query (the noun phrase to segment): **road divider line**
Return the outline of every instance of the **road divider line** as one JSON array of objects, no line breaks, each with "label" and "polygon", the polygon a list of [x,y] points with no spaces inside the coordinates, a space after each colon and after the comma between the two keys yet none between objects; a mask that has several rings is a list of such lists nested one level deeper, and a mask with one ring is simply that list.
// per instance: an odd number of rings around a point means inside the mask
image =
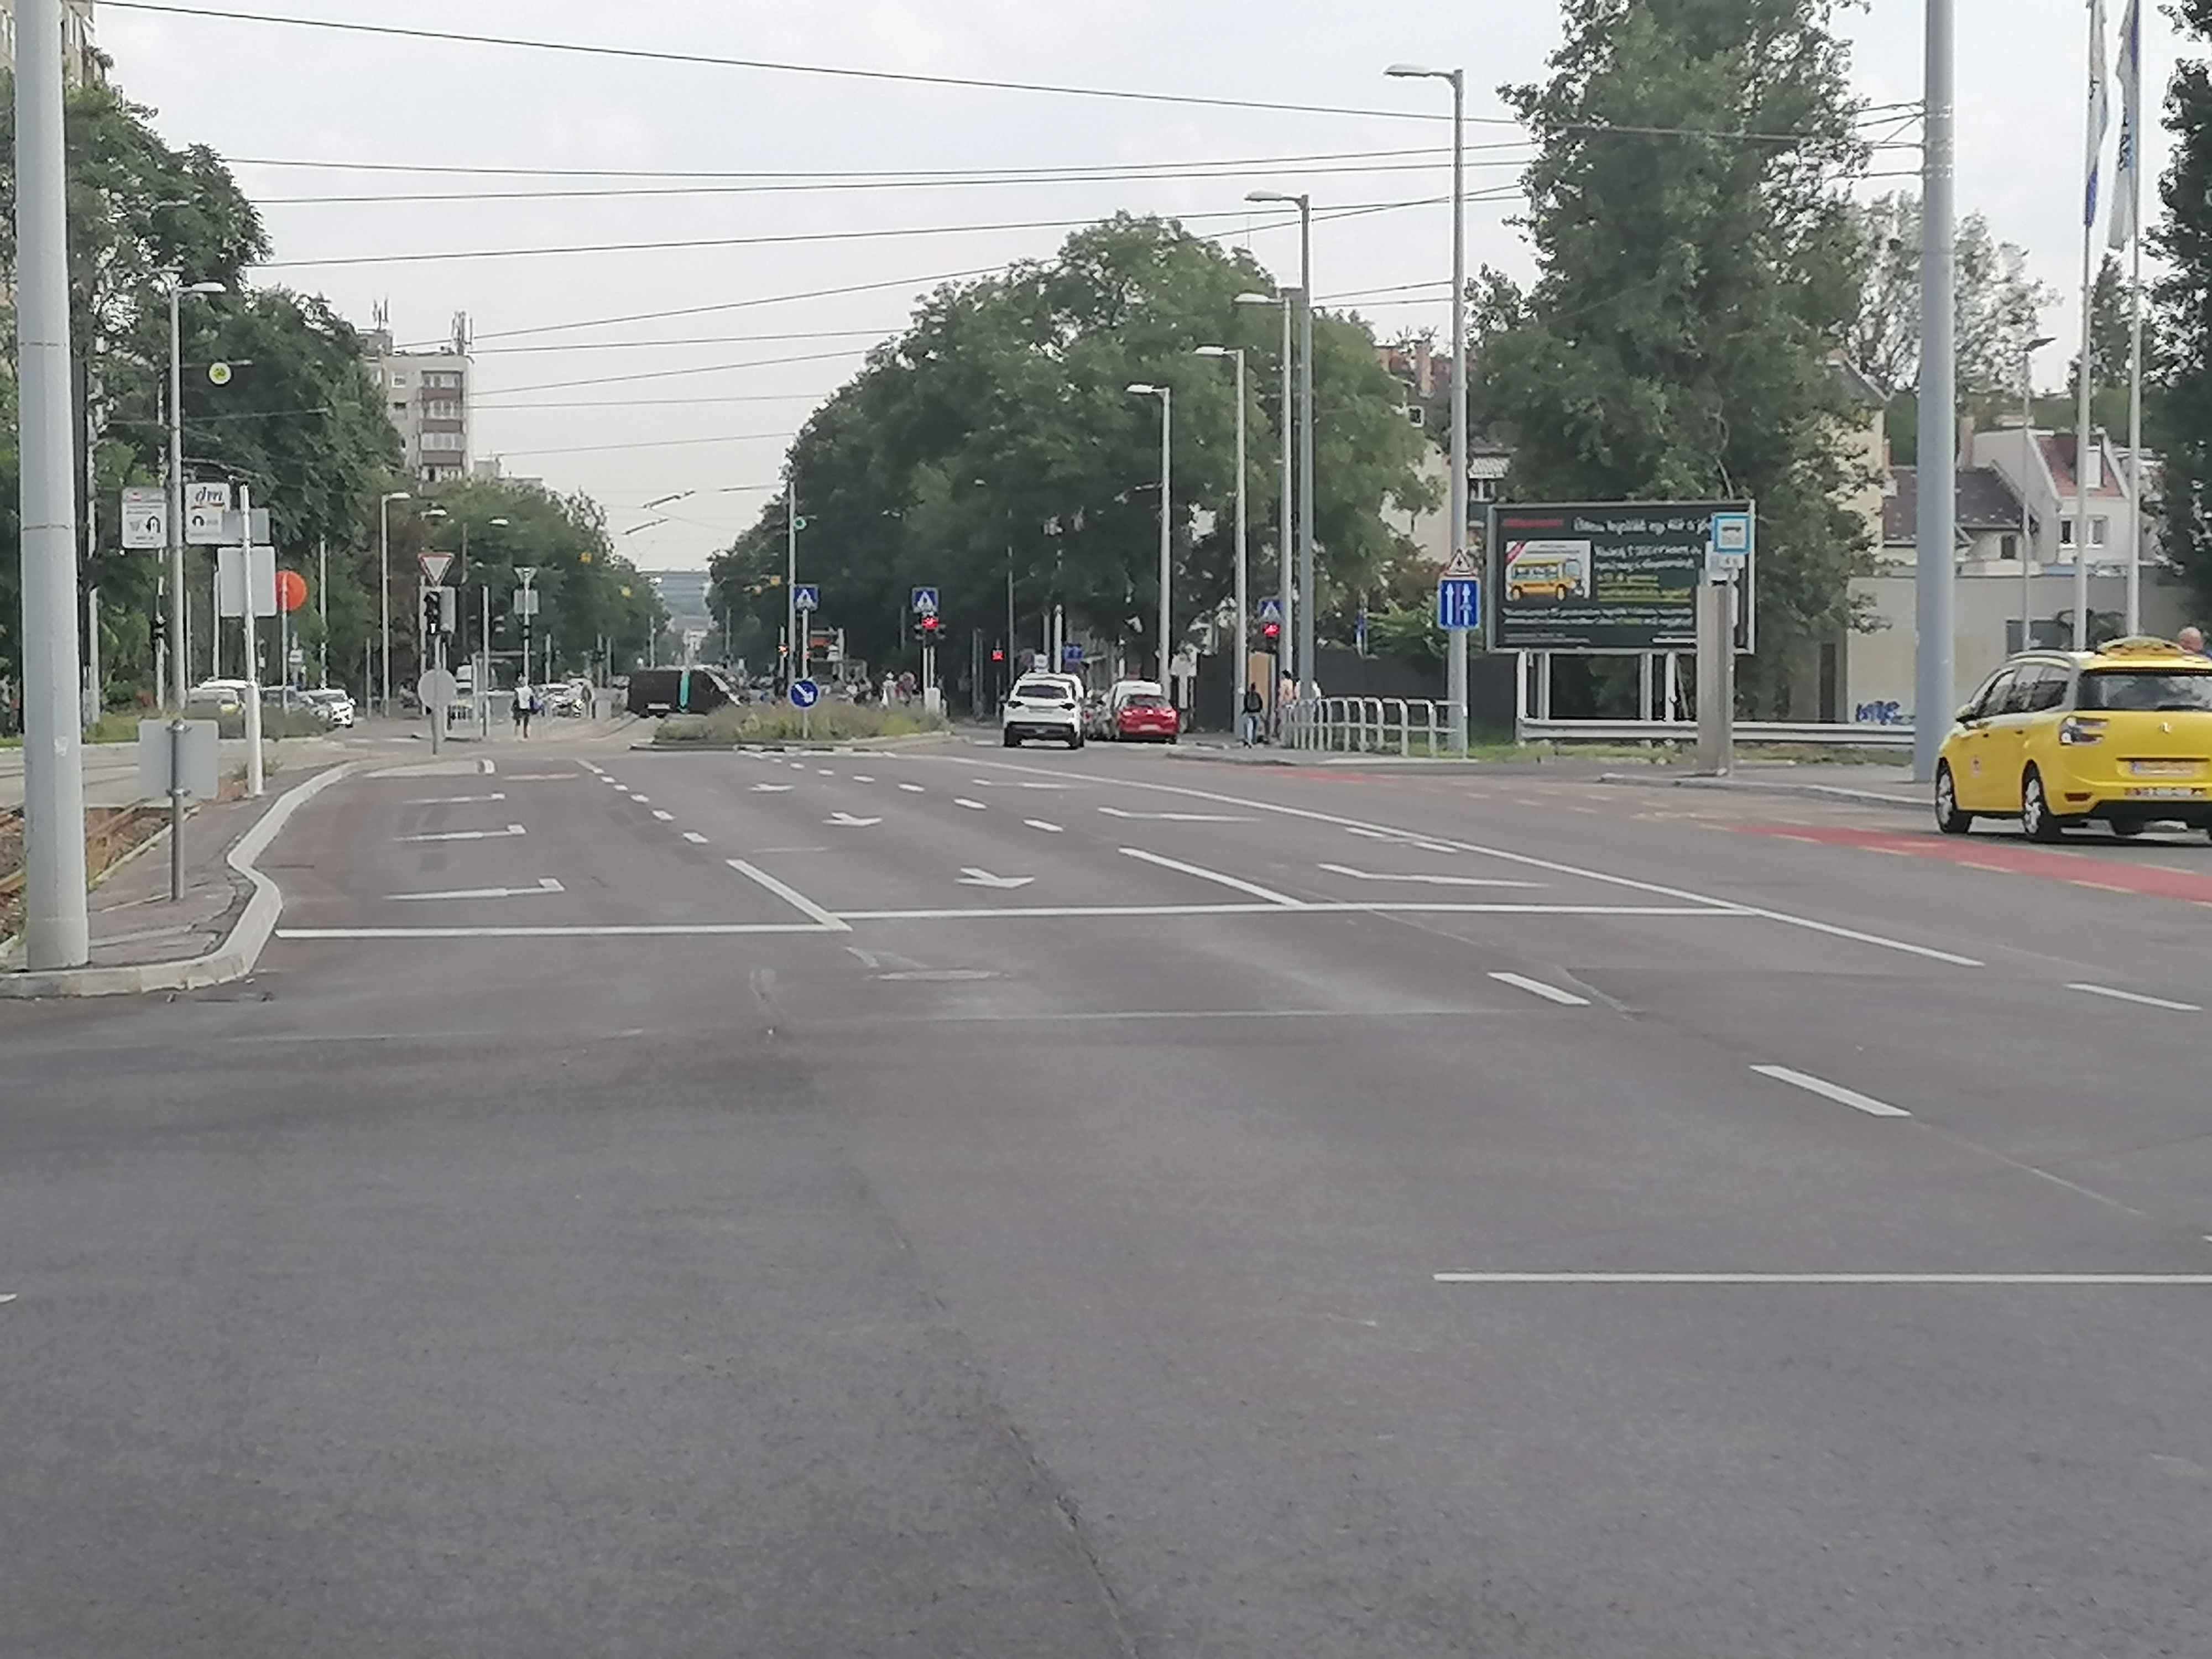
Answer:
[{"label": "road divider line", "polygon": [[1118,849],[1123,855],[1249,894],[1278,906],[1287,908],[1302,908],[1302,902],[1287,895],[1237,877],[1138,848],[1125,847]]},{"label": "road divider line", "polygon": [[1428,1274],[1439,1285],[2052,1285],[2056,1287],[2180,1287],[2212,1285],[2212,1274],[1604,1274],[1604,1271],[1586,1274]]},{"label": "road divider line", "polygon": [[1098,810],[1102,814],[1124,819],[1185,823],[1249,823],[1257,821],[1249,817],[1218,814],[1136,811],[1108,805],[1101,805]]},{"label": "road divider line", "polygon": [[1289,903],[1237,902],[1059,907],[1023,907],[847,910],[840,913],[848,921],[907,921],[1046,917],[1101,919],[1240,915],[1291,916],[1419,914],[1540,916],[1598,916],[1618,919],[1739,920],[1743,913],[1703,906],[1655,907],[1553,904],[1529,902],[1368,902],[1312,901]]},{"label": "road divider line", "polygon": [[276,937],[290,941],[435,941],[492,939],[721,937],[747,935],[816,935],[843,929],[826,927],[808,922],[741,924],[644,924],[445,927],[361,927],[279,928]]},{"label": "road divider line", "polygon": [[1025,826],[1047,833],[1063,833],[1062,826],[1045,821],[1034,818],[1024,820]]},{"label": "road divider line", "polygon": [[805,915],[822,930],[843,933],[851,931],[849,925],[779,878],[742,859],[732,858],[725,860],[729,866],[783,900]]},{"label": "road divider line", "polygon": [[643,804],[649,804],[650,797],[641,793],[631,792],[629,797],[634,802]]},{"label": "road divider line", "polygon": [[1913,1115],[1909,1111],[1808,1073],[1783,1066],[1761,1064],[1749,1067],[1756,1073],[1852,1108],[1872,1116],[1908,1118]]},{"label": "road divider line", "polygon": [[708,838],[703,834],[694,831],[685,831],[683,838],[692,844],[706,845]]},{"label": "road divider line", "polygon": [[824,823],[839,827],[869,827],[881,823],[884,820],[879,817],[860,817],[841,811],[823,820]]},{"label": "road divider line", "polygon": [[652,815],[655,819],[664,822],[672,822],[673,814],[663,809],[654,809]]},{"label": "road divider line", "polygon": [[982,811],[988,810],[984,803],[965,797],[955,799],[954,805],[967,810]]},{"label": "road divider line", "polygon": [[482,804],[502,802],[507,799],[506,793],[495,792],[482,794],[445,797],[414,798],[404,804],[412,806],[421,806],[445,805]]},{"label": "road divider line", "polygon": [[1457,887],[1534,890],[1542,888],[1546,884],[1506,878],[1484,878],[1447,874],[1379,872],[1367,872],[1333,863],[1322,863],[1316,866],[1323,871],[1356,879],[1374,882],[1395,882]]},{"label": "road divider line", "polygon": [[566,890],[556,878],[541,878],[534,887],[499,887],[428,892],[386,894],[384,897],[393,902],[421,902],[477,900],[556,895]]},{"label": "road divider line", "polygon": [[897,786],[901,790],[911,793],[926,793],[924,787],[912,782],[902,782]]},{"label": "road divider line", "polygon": [[2074,991],[2119,1001],[2175,1012],[2201,1012],[2204,1010],[2198,1005],[2086,982],[2070,982],[2065,988]]},{"label": "road divider line", "polygon": [[796,787],[791,785],[764,782],[759,782],[752,786],[752,793],[789,793]]},{"label": "road divider line", "polygon": [[436,842],[465,841],[522,836],[527,833],[524,826],[518,823],[512,823],[502,830],[447,831],[411,835],[395,838],[403,842]]},{"label": "road divider line", "polygon": [[597,776],[605,776],[605,769],[587,760],[580,762],[584,769]]},{"label": "road divider line", "polygon": [[867,784],[872,784],[877,781],[872,775],[854,775],[852,781],[858,783]]},{"label": "road divider line", "polygon": [[1589,1006],[1589,1000],[1532,978],[1509,971],[1493,971],[1487,975],[1494,981],[1510,986],[1563,1006]]},{"label": "road divider line", "polygon": [[514,782],[533,781],[577,781],[579,774],[568,772],[542,772],[538,773],[513,774],[505,775],[503,781]]}]

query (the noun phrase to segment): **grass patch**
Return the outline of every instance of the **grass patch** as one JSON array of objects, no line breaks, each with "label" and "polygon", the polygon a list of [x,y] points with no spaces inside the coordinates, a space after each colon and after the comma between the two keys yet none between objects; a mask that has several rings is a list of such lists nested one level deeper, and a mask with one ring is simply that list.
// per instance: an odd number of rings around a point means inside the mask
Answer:
[{"label": "grass patch", "polygon": [[663,718],[654,733],[655,745],[839,740],[932,734],[950,729],[945,720],[915,709],[836,702],[822,704],[806,714],[783,705],[754,704],[726,708],[708,716],[673,715]]}]

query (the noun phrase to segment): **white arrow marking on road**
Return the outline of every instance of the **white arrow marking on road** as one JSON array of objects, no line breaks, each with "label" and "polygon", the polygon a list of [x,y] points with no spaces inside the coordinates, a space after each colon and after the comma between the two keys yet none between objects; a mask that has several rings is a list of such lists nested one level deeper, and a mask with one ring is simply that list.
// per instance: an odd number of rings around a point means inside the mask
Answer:
[{"label": "white arrow marking on road", "polygon": [[446,900],[495,899],[558,894],[565,890],[559,880],[546,877],[532,887],[500,887],[425,893],[396,893],[385,896],[388,900],[397,902],[428,902]]},{"label": "white arrow marking on road", "polygon": [[1048,833],[1063,833],[1062,826],[1042,820],[1030,819],[1024,821],[1026,826]]},{"label": "white arrow marking on road", "polygon": [[984,803],[966,798],[955,798],[956,805],[967,809],[978,811],[988,810]]},{"label": "white arrow marking on road", "polygon": [[963,867],[960,884],[1000,890],[1015,890],[1030,884],[1035,880],[1035,877],[1000,877],[980,867]]},{"label": "white arrow marking on road", "polygon": [[1364,881],[1393,881],[1448,886],[1529,889],[1543,887],[1546,884],[1501,878],[1484,878],[1444,874],[1378,872],[1367,872],[1332,863],[1322,863],[1317,867],[1332,873]]},{"label": "white arrow marking on road", "polygon": [[859,817],[840,811],[823,821],[825,823],[843,827],[866,827],[880,823],[884,820],[879,817]]},{"label": "white arrow marking on road", "polygon": [[761,782],[753,786],[753,793],[788,793],[795,787],[791,785]]},{"label": "white arrow marking on road", "polygon": [[523,825],[511,824],[502,830],[454,831],[412,835],[396,838],[404,842],[434,842],[463,841],[521,836],[527,833]]},{"label": "white arrow marking on road", "polygon": [[1125,819],[1190,823],[1249,823],[1257,821],[1250,817],[1217,814],[1137,811],[1103,805],[1097,809],[1103,814]]},{"label": "white arrow marking on road", "polygon": [[493,793],[483,794],[429,798],[416,798],[410,800],[405,804],[411,805],[493,803],[504,801],[507,798],[503,793]]}]

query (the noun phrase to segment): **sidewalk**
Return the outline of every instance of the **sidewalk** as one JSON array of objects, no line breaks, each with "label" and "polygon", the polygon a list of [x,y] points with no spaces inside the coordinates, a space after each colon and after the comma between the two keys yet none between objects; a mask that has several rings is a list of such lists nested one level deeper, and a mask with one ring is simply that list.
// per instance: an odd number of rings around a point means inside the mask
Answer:
[{"label": "sidewalk", "polygon": [[1740,758],[1735,773],[1723,778],[1704,775],[1671,775],[1661,771],[1607,773],[1601,781],[1626,784],[1668,783],[1680,787],[1827,799],[1919,810],[1931,806],[1927,787],[1914,782],[1910,768],[1880,764],[1793,763],[1746,762]]}]

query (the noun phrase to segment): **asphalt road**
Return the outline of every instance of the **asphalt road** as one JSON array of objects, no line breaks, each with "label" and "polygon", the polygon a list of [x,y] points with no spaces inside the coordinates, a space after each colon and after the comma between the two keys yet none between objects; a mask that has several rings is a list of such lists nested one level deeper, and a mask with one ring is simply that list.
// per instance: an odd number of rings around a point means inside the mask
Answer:
[{"label": "asphalt road", "polygon": [[2212,1652],[2212,1149],[2199,1037],[2212,994],[2212,845],[2176,836],[2038,848],[2000,830],[1957,842],[1886,810],[1522,775],[1397,777],[1212,766],[1120,750],[661,757],[567,741],[342,783],[303,809],[264,864],[288,895],[283,928],[252,984],[173,1003],[0,1009],[0,1550],[5,1654],[1535,1656],[1596,1659]]}]

